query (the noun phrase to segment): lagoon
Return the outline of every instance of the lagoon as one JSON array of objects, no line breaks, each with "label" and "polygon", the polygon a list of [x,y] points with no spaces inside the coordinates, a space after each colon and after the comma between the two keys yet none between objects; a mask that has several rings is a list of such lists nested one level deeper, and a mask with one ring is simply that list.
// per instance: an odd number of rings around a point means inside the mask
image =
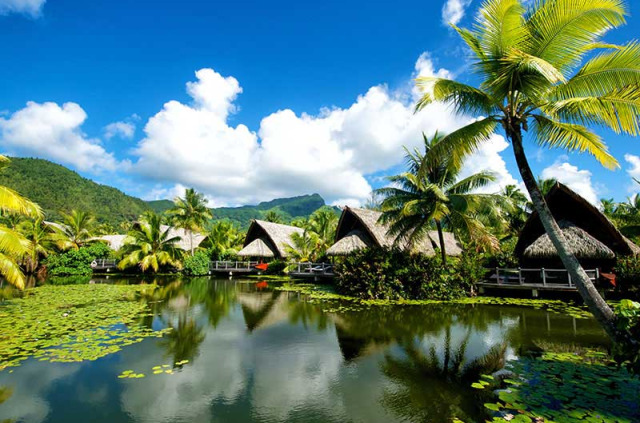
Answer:
[{"label": "lagoon", "polygon": [[[466,422],[482,422],[487,415],[478,391],[470,386],[484,373],[492,373],[511,361],[544,349],[559,351],[608,347],[607,337],[594,320],[540,309],[507,305],[433,304],[422,306],[357,306],[313,301],[303,294],[276,290],[281,284],[274,280],[164,277],[144,280],[159,285],[152,293],[138,291],[132,300],[148,307],[133,324],[156,331],[172,328],[161,337],[140,337],[97,359],[66,362],[39,361],[42,357],[31,357],[0,372],[0,397],[6,398],[0,406],[0,421],[39,422],[374,422],[415,421],[444,422],[456,417]],[[101,289],[102,284],[139,284],[140,278],[111,277],[107,279],[94,278],[81,289]],[[0,349],[2,361],[10,358]],[[62,309],[59,313],[77,313]]]}]

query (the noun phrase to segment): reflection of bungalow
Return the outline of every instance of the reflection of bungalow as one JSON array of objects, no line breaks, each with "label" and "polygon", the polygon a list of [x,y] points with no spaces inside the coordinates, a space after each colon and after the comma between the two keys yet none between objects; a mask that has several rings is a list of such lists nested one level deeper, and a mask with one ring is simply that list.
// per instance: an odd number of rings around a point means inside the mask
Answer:
[{"label": "reflection of bungalow", "polygon": [[[336,242],[326,253],[331,256],[347,255],[355,251],[369,247],[390,247],[394,245],[395,238],[388,234],[388,226],[378,223],[381,213],[376,211],[349,207],[345,207],[341,216],[336,233]],[[430,256],[435,255],[435,249],[441,247],[437,231],[430,231],[425,239],[414,247],[414,251]],[[452,256],[460,255],[462,250],[460,245],[452,233],[444,232],[444,238],[446,253]]]},{"label": "reflection of bungalow", "polygon": [[282,259],[288,257],[287,245],[293,245],[293,241],[291,237],[294,233],[303,234],[303,229],[296,227],[258,220],[253,220],[250,226],[245,239],[244,248],[236,254],[241,257],[270,258]]},{"label": "reflection of bungalow", "polygon": [[[563,184],[557,183],[546,196],[546,200],[552,213],[562,230],[571,251],[586,269],[599,268],[608,272],[614,265],[618,256],[640,255],[640,248],[620,233],[611,221],[595,207],[583,198]],[[555,249],[538,218],[538,214],[534,211],[523,228],[514,252],[521,262],[522,267],[541,268],[564,268]]]}]

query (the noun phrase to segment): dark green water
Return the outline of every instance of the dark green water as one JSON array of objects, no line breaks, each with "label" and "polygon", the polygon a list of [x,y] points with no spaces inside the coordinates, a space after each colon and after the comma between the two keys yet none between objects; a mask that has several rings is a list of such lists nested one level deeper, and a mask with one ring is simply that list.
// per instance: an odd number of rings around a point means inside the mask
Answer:
[{"label": "dark green water", "polygon": [[[75,363],[50,363],[29,359],[12,373],[0,371],[0,385],[14,390],[10,398],[0,406],[0,418],[24,422],[376,422],[411,421],[445,422],[456,416],[468,422],[483,421],[483,408],[470,384],[482,373],[491,372],[528,351],[551,347],[555,349],[606,345],[606,338],[593,319],[579,319],[524,307],[464,305],[396,306],[371,308],[365,310],[324,313],[322,304],[308,303],[301,295],[256,287],[256,281],[201,279],[184,282],[163,280],[163,298],[151,305],[155,314],[149,322],[156,330],[171,325],[175,330],[163,339],[150,338],[95,361]],[[149,372],[154,365],[189,360],[188,364],[174,374],[133,379],[117,378],[126,369]]]}]

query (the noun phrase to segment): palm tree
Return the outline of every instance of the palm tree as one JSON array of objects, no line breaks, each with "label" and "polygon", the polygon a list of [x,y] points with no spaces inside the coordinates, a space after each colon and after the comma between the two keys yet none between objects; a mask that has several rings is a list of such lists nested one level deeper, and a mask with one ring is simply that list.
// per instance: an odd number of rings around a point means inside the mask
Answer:
[{"label": "palm tree", "polygon": [[545,179],[539,178],[537,182],[538,185],[543,196],[546,196],[551,190],[558,182],[558,180],[554,178],[549,178]]},{"label": "palm tree", "polygon": [[318,246],[318,235],[314,232],[308,229],[305,229],[302,234],[298,233],[293,233],[291,236],[292,244],[288,244],[286,247],[289,256],[300,262],[314,262],[318,256],[317,244]]},{"label": "palm tree", "polygon": [[310,217],[308,223],[308,229],[317,235],[317,241],[315,249],[317,257],[321,257],[325,255],[326,251],[330,248],[334,241],[338,222],[338,218],[335,212],[330,208],[324,207],[315,211]]},{"label": "palm tree", "polygon": [[194,188],[190,188],[185,191],[184,198],[177,197],[174,201],[175,207],[168,212],[176,224],[176,226],[189,231],[191,256],[194,254],[193,237],[193,232],[202,229],[205,224],[212,218],[212,214],[210,210],[207,206],[207,201],[203,194],[196,192]]},{"label": "palm tree", "polygon": [[285,223],[285,220],[282,214],[277,210],[272,209],[267,211],[264,215],[263,219],[268,222],[283,224]]},{"label": "palm tree", "polygon": [[60,248],[64,250],[73,249],[77,249],[93,242],[95,242],[94,238],[96,226],[95,218],[90,212],[78,210],[73,210],[68,214],[63,214],[63,222],[56,226],[59,230],[59,240],[58,244]]},{"label": "palm tree", "polygon": [[473,192],[495,181],[495,176],[489,172],[480,172],[459,180],[461,166],[443,156],[438,157],[437,161],[432,157],[434,148],[441,141],[442,136],[436,133],[431,140],[424,136],[424,154],[416,149],[413,153],[406,149],[407,172],[388,178],[392,186],[375,191],[383,196],[381,221],[389,226],[389,233],[398,240],[413,245],[422,241],[434,224],[439,234],[442,261],[446,263],[446,250],[443,232],[443,225],[468,238],[496,248],[498,241],[490,232],[482,221],[481,215],[489,216],[486,221],[494,220],[489,215],[499,209],[495,206],[505,202],[501,196],[494,194],[481,194]]},{"label": "palm tree", "polygon": [[180,259],[182,252],[176,244],[180,241],[180,237],[169,237],[169,227],[162,231],[162,217],[152,212],[147,212],[142,216],[141,221],[137,223],[129,233],[129,237],[122,249],[123,253],[123,257],[117,266],[121,269],[137,266],[144,272],[151,268],[153,272],[157,272],[161,266],[169,265],[176,267],[180,267]]},{"label": "palm tree", "polygon": [[40,259],[45,258],[53,251],[56,246],[58,239],[55,234],[53,228],[45,223],[41,217],[34,220],[26,220],[20,225],[19,230],[28,241],[30,253],[25,258],[25,266],[26,273],[31,274],[35,273],[38,269],[40,263]]},{"label": "palm tree", "polygon": [[511,206],[511,210],[507,210],[505,214],[509,224],[509,228],[512,235],[517,235],[525,224],[529,216],[529,202],[525,194],[515,185],[506,185],[501,194],[507,200],[508,200]]},{"label": "palm tree", "polygon": [[[10,284],[15,286],[20,289],[23,289],[25,285],[25,277],[18,263],[26,255],[31,253],[27,240],[19,233],[14,229],[0,223],[0,273]],[[38,205],[19,195],[16,191],[4,186],[0,186],[0,214],[3,216],[14,215],[35,218],[42,218],[42,212]],[[0,170],[6,168],[11,161],[6,157],[0,154]]]},{"label": "palm tree", "polygon": [[[624,3],[618,0],[544,0],[528,4],[528,11],[523,0],[488,0],[483,4],[473,29],[454,28],[473,52],[475,70],[481,80],[480,86],[476,87],[443,78],[420,77],[417,84],[425,90],[416,107],[417,111],[436,101],[448,103],[459,113],[479,115],[477,120],[447,135],[439,145],[435,156],[451,157],[460,162],[468,154],[475,151],[501,127],[513,148],[517,165],[541,222],[589,309],[612,338],[621,339],[621,334],[616,330],[614,313],[600,295],[575,257],[570,253],[568,244],[546,203],[529,165],[523,145],[523,130],[529,133],[535,142],[544,147],[591,153],[603,166],[613,169],[619,166],[601,138],[588,129],[586,125],[596,125],[633,135],[640,133],[640,43],[634,42],[624,45],[607,44],[601,41],[606,31],[624,25],[627,13]],[[601,51],[582,64],[585,56],[597,50]]]},{"label": "palm tree", "polygon": [[212,249],[217,256],[225,256],[231,254],[235,254],[242,246],[244,240],[244,236],[231,222],[222,220],[214,223],[207,227],[206,237],[200,245],[201,247]]}]

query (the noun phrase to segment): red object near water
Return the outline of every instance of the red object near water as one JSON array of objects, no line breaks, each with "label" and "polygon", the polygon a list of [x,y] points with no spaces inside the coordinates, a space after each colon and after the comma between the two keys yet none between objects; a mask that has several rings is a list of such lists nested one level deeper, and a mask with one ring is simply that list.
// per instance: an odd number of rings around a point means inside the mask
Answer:
[{"label": "red object near water", "polygon": [[261,263],[256,265],[255,264],[255,268],[262,271],[266,271],[268,268],[268,263]]},{"label": "red object near water", "polygon": [[256,283],[256,288],[261,289],[267,288],[268,287],[268,283],[266,281],[263,281]]}]

